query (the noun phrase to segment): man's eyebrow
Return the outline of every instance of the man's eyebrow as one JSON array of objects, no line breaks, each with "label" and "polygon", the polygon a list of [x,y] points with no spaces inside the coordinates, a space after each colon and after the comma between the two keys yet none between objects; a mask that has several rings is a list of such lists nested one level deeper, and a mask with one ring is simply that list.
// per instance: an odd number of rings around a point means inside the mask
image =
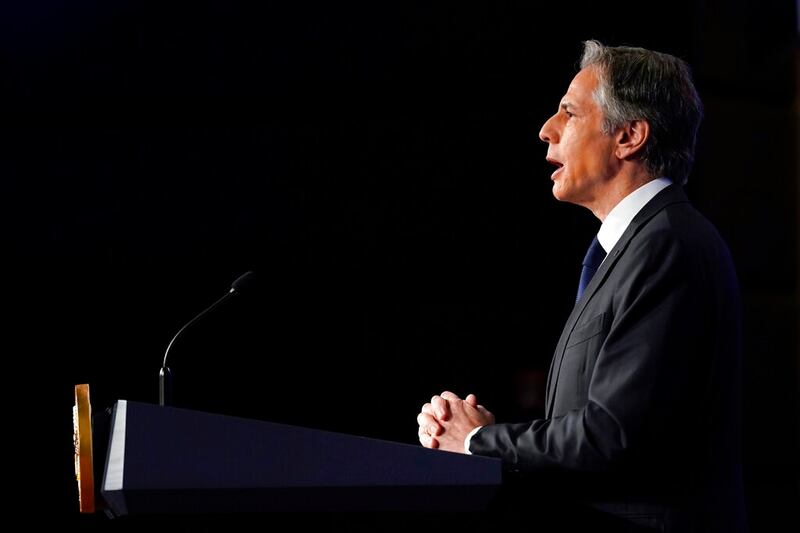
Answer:
[{"label": "man's eyebrow", "polygon": [[562,101],[560,104],[560,108],[568,112],[571,108],[573,111],[576,107],[572,102],[568,101]]}]

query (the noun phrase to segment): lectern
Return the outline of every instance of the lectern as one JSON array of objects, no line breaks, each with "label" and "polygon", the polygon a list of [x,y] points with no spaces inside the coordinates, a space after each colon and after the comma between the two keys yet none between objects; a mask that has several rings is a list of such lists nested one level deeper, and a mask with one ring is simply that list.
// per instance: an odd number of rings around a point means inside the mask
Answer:
[{"label": "lectern", "polygon": [[100,496],[111,516],[142,514],[307,511],[473,511],[488,507],[501,485],[501,465],[498,459],[431,450],[419,446],[263,421],[124,400],[118,400],[110,411],[106,436],[94,432],[94,442],[108,442],[103,462],[97,459]]}]

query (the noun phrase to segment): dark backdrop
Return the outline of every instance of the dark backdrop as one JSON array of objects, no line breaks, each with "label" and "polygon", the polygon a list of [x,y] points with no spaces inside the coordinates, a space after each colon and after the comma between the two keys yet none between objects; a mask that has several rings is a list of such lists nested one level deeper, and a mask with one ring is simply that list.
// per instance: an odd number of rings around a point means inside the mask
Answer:
[{"label": "dark backdrop", "polygon": [[574,294],[582,252],[599,223],[586,210],[554,201],[539,130],[572,79],[583,39],[651,47],[676,54],[691,62],[707,110],[689,195],[731,244],[742,282],[747,315],[745,470],[753,531],[766,531],[788,519],[798,488],[798,285],[797,17],[793,2],[684,0],[649,3],[646,15],[640,2],[539,5],[535,2],[477,2],[448,5],[425,2],[198,2],[50,0],[3,8],[1,24],[3,242],[11,296],[7,336],[8,381],[24,419],[13,466],[36,486],[21,491],[17,507],[36,520],[43,511],[74,524],[114,527],[102,517],[79,517],[71,461],[71,390],[76,383],[90,383],[96,409],[120,398],[156,402],[159,362],[170,339],[181,326],[227,291],[231,281],[249,269],[259,274],[254,290],[218,309],[177,341],[171,354],[177,405],[414,443],[419,405],[443,389],[474,393],[504,421],[538,415],[543,375]]}]

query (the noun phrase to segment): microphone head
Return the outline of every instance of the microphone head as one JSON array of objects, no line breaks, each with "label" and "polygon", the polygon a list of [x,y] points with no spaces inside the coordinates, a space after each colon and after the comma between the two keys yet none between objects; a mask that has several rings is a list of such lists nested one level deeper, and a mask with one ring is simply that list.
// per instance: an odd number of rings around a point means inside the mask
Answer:
[{"label": "microphone head", "polygon": [[240,292],[249,288],[247,287],[252,287],[255,281],[256,276],[253,271],[248,271],[235,280],[231,285],[231,292]]}]

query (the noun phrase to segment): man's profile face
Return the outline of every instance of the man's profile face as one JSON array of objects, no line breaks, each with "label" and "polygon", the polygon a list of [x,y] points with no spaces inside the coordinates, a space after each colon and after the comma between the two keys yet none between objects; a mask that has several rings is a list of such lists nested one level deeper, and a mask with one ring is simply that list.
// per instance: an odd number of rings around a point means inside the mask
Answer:
[{"label": "man's profile face", "polygon": [[604,134],[602,130],[603,113],[592,95],[598,83],[595,67],[590,66],[580,71],[573,79],[566,93],[562,98],[557,112],[545,122],[540,131],[540,138],[548,143],[547,160],[559,167],[551,176],[553,183],[553,194],[558,200],[574,203],[591,209],[597,202],[604,183],[611,177],[616,161],[614,154],[615,141],[613,135]]}]

